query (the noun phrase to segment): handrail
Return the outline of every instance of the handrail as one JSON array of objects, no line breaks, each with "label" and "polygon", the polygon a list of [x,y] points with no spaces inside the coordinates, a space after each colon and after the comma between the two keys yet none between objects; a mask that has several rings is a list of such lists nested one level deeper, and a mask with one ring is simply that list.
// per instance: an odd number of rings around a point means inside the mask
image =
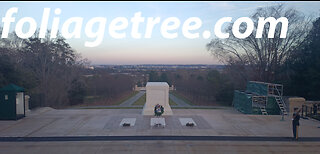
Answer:
[{"label": "handrail", "polygon": [[[279,95],[275,97],[279,97],[280,100],[284,108],[283,112],[281,109],[281,112],[283,115],[285,110],[286,112],[287,108],[287,107],[285,103],[282,98],[282,95],[277,87],[275,85],[275,88],[278,94]],[[279,105],[278,101],[277,100],[276,98],[276,100],[278,104]]]},{"label": "handrail", "polygon": [[282,96],[282,95],[276,86],[275,87],[275,88],[278,94],[278,96]]}]

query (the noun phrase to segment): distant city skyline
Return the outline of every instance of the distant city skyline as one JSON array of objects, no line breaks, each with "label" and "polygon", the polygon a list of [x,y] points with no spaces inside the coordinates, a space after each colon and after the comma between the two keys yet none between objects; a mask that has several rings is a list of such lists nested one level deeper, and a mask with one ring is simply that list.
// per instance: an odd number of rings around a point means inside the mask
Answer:
[{"label": "distant city skyline", "polygon": [[[81,17],[84,19],[83,24],[87,23],[90,18],[97,17],[103,17],[107,18],[107,26],[115,17],[125,17],[129,19],[133,17],[134,13],[141,12],[143,17],[159,17],[162,19],[170,17],[176,17],[180,19],[182,24],[187,18],[194,17],[199,17],[202,21],[202,27],[198,31],[202,37],[203,31],[208,30],[213,34],[214,26],[218,19],[225,17],[231,17],[235,19],[241,17],[248,17],[259,7],[271,6],[279,3],[283,3],[298,10],[308,15],[312,14],[317,18],[320,14],[320,2],[269,2],[253,2],[246,1],[242,2],[1,2],[0,11],[1,18],[5,16],[7,10],[12,7],[19,7],[19,12],[13,15],[15,22],[11,24],[10,31],[13,31],[16,23],[19,19],[28,16],[33,17],[37,23],[41,23],[43,8],[51,8],[52,11],[57,8],[61,8],[61,15],[50,14],[48,25],[52,25],[53,17],[59,17],[62,24],[67,19],[71,17]],[[161,26],[155,25],[151,38],[134,39],[130,37],[123,39],[116,39],[109,37],[107,27],[103,41],[98,47],[85,47],[84,42],[92,39],[84,35],[84,25],[81,31],[81,38],[72,38],[67,40],[71,47],[81,54],[83,58],[87,58],[93,65],[126,65],[149,64],[221,64],[218,59],[210,54],[206,49],[206,44],[210,42],[214,35],[207,39],[201,37],[196,39],[188,39],[182,36],[181,27],[177,29],[179,37],[171,40],[163,38],[159,31]],[[131,25],[124,31],[130,36]],[[145,25],[142,24],[139,30],[145,32]],[[2,21],[0,26],[3,27]]]}]

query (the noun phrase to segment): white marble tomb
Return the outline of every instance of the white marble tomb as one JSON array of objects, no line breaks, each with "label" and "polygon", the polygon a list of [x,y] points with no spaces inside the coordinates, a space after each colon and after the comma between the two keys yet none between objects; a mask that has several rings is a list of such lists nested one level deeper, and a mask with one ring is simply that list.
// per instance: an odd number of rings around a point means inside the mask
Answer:
[{"label": "white marble tomb", "polygon": [[169,86],[167,82],[148,82],[146,86],[146,102],[143,108],[142,114],[145,115],[154,115],[154,108],[156,104],[159,104],[163,106],[164,108],[164,113],[161,115],[171,115],[173,114],[171,108],[169,104]]}]

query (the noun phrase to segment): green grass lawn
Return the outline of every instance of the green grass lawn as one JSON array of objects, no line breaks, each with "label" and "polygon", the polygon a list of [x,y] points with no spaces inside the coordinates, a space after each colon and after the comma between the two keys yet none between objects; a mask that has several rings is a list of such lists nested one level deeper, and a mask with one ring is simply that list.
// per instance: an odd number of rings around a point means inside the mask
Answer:
[{"label": "green grass lawn", "polygon": [[185,97],[181,95],[174,91],[170,92],[171,94],[178,98],[182,100],[186,103],[190,105],[193,105],[191,101]]},{"label": "green grass lawn", "polygon": [[[139,93],[139,91],[132,91],[132,92],[125,95],[121,96],[121,98],[119,98],[112,103],[112,105],[118,105],[122,103],[126,100],[130,98]],[[88,104],[103,100],[106,97],[104,96],[85,96],[84,101],[84,103],[88,103]]]},{"label": "green grass lawn", "polygon": [[[146,94],[144,94],[144,95],[137,100],[137,101],[132,104],[134,106],[143,106],[145,104],[146,100]],[[169,105],[172,106],[177,106],[177,104],[173,101],[170,99],[169,100]]]},{"label": "green grass lawn", "polygon": [[89,102],[90,103],[100,99],[102,98],[99,96],[85,96],[84,98],[84,102]]},{"label": "green grass lawn", "polygon": [[174,101],[169,98],[169,105],[172,106],[177,106],[177,105]]},{"label": "green grass lawn", "polygon": [[132,104],[134,106],[143,106],[145,104],[146,100],[146,94],[144,94],[144,95],[140,97],[137,101]]}]

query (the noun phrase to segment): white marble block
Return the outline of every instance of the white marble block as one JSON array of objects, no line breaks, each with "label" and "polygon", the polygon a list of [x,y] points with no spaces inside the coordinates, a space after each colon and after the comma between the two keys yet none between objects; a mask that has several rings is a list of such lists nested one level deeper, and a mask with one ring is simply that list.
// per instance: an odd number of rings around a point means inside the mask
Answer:
[{"label": "white marble block", "polygon": [[154,126],[158,124],[159,125],[163,127],[165,127],[166,123],[165,125],[165,118],[151,118],[150,123],[151,126]]},{"label": "white marble block", "polygon": [[156,104],[159,104],[163,106],[164,108],[164,113],[161,115],[171,115],[173,114],[171,108],[169,104],[169,85],[166,83],[168,82],[148,82],[146,86],[146,102],[144,106],[142,114],[145,115],[154,115],[154,108]]},{"label": "white marble block", "polygon": [[136,118],[123,118],[120,124],[120,126],[123,126],[124,123],[129,124],[130,124],[131,127],[135,125]]},{"label": "white marble block", "polygon": [[179,122],[180,120],[181,125],[186,126],[187,123],[193,123],[195,127],[196,125],[196,124],[193,120],[192,118],[179,118]]}]

